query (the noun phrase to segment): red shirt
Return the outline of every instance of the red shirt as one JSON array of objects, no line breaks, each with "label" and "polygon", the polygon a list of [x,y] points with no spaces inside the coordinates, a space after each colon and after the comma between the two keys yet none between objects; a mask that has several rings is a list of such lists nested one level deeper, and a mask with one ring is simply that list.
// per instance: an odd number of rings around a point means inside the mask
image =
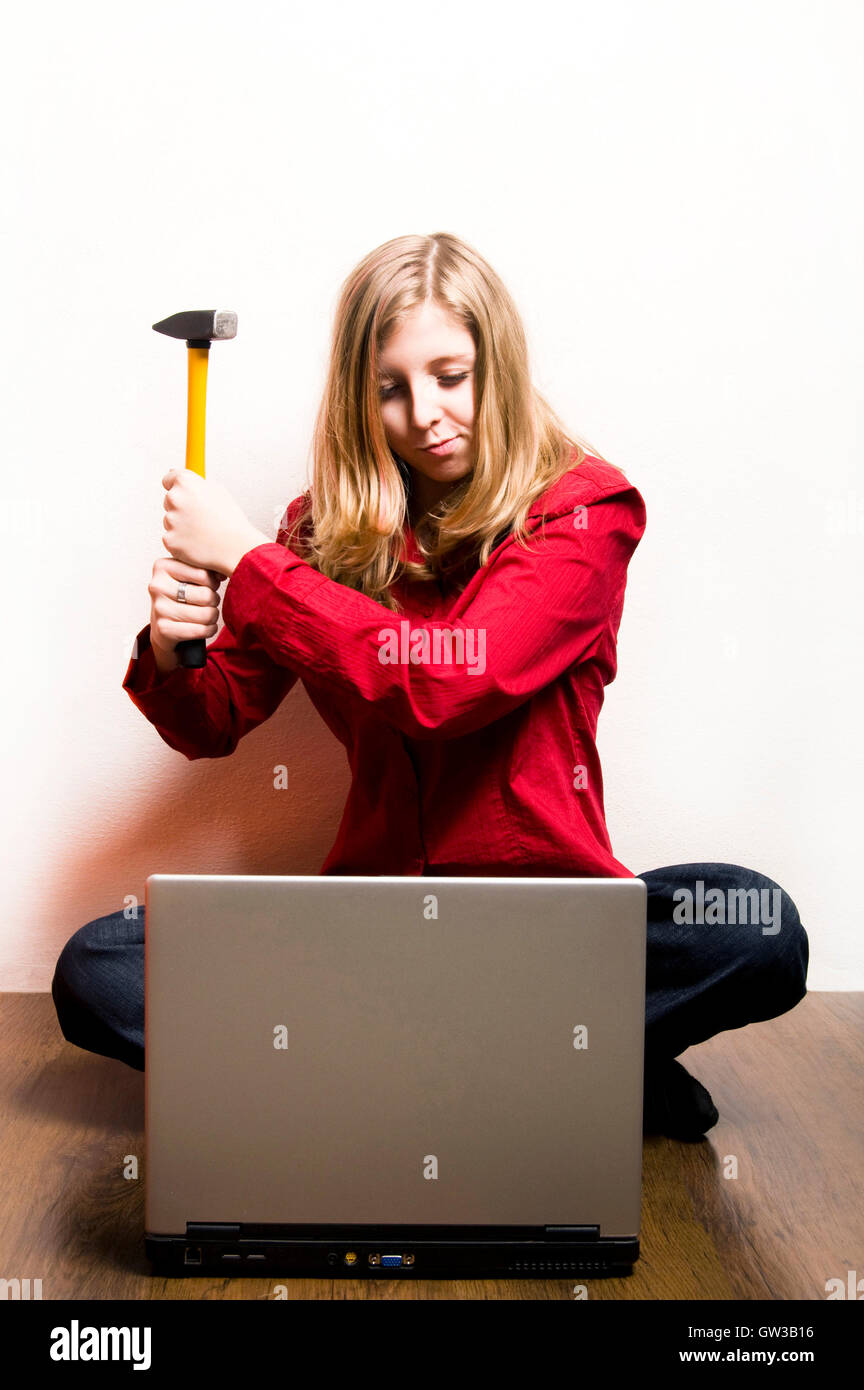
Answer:
[{"label": "red shirt", "polygon": [[[605,821],[602,774],[594,737],[605,689],[617,672],[616,640],[623,608],[628,563],[645,529],[644,500],[619,469],[590,455],[537,498],[528,513],[529,552],[507,534],[462,591],[400,579],[392,590],[405,606],[401,614],[321,574],[282,542],[286,526],[305,502],[298,496],[286,511],[276,541],[259,545],[242,557],[223,594],[221,630],[209,644],[206,667],[159,675],[149,643],[149,624],[140,630],[122,687],[168,745],[191,759],[229,756],[242,736],[268,718],[299,678],[328,727],[345,746],[353,777],[336,840],[321,869],[321,874],[633,877],[613,855]],[[545,508],[545,539],[537,529]],[[407,547],[417,553],[410,529]]]}]

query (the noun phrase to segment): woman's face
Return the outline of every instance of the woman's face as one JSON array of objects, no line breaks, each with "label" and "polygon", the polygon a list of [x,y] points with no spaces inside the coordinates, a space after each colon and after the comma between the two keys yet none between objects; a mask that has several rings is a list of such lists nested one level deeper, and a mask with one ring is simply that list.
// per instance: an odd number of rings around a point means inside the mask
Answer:
[{"label": "woman's face", "polygon": [[[429,499],[443,494],[474,468],[474,368],[476,352],[472,335],[436,304],[428,303],[415,310],[387,340],[380,355],[379,388],[380,408],[388,443],[393,451],[429,482],[421,490]],[[452,440],[445,451],[436,453],[427,451],[430,444]]]}]

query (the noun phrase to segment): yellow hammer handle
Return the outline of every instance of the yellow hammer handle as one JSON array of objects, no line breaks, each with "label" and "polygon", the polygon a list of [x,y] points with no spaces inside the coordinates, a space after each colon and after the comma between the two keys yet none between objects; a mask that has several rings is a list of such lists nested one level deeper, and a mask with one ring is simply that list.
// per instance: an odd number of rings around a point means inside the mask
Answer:
[{"label": "yellow hammer handle", "polygon": [[187,446],[186,451],[186,467],[205,477],[205,426],[207,374],[209,354],[209,348],[189,347],[188,354]]}]

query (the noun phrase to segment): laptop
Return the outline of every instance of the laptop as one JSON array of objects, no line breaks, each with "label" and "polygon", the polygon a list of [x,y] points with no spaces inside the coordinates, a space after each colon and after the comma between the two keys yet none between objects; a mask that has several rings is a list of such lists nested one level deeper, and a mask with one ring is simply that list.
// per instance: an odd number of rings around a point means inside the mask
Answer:
[{"label": "laptop", "polygon": [[602,1276],[630,1273],[639,1253],[647,888],[642,879],[199,875],[152,874],[146,881],[146,1253],[160,1273],[206,1275],[424,1278]]}]

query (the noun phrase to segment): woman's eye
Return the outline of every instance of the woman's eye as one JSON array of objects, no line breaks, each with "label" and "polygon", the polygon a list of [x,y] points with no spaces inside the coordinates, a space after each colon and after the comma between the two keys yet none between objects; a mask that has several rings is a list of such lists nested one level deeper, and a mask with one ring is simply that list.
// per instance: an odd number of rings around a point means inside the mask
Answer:
[{"label": "woman's eye", "polygon": [[[438,377],[439,382],[449,387],[458,384],[467,378],[468,372],[455,375]],[[389,399],[399,388],[398,384],[381,389],[380,393],[381,399]]]}]

